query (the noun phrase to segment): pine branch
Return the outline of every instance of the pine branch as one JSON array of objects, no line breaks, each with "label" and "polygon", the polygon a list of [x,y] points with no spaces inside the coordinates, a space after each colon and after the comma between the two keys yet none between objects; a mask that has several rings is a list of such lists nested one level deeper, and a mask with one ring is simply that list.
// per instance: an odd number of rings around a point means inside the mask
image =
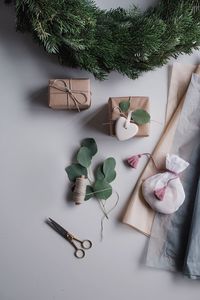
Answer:
[{"label": "pine branch", "polygon": [[35,40],[49,53],[56,55],[60,63],[70,66],[82,68],[94,74],[97,79],[105,79],[108,74],[113,71],[117,71],[133,79],[138,77],[142,73],[163,65],[168,61],[170,57],[176,57],[180,54],[184,53],[189,54],[200,46],[200,12],[199,8],[200,0],[163,0],[159,1],[156,7],[149,9],[143,13],[139,11],[136,7],[132,7],[128,10],[120,8],[106,11],[98,8],[93,1],[87,0],[16,0],[15,3],[17,19],[17,29],[21,31],[26,31],[30,32]]}]

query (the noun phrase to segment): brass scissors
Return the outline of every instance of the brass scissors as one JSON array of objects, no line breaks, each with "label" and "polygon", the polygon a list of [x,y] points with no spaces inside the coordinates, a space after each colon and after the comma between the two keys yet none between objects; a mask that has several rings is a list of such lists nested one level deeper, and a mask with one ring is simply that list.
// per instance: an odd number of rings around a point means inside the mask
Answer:
[{"label": "brass scissors", "polygon": [[[48,218],[47,220],[47,224],[51,226],[51,227],[68,241],[75,249],[74,255],[78,258],[82,258],[85,256],[85,252],[84,250],[90,249],[92,246],[92,242],[89,240],[82,240],[82,241],[76,238],[70,233],[61,226],[51,218]],[[77,245],[78,243],[80,246],[79,248]]]}]

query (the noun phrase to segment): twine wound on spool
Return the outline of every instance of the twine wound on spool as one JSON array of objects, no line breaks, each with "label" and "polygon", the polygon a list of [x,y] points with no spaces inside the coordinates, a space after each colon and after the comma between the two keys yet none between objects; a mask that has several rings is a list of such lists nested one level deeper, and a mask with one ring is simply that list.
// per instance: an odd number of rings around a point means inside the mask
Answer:
[{"label": "twine wound on spool", "polygon": [[87,183],[87,178],[83,175],[80,177],[76,178],[75,187],[73,193],[73,199],[76,205],[79,205],[83,203],[85,199]]}]

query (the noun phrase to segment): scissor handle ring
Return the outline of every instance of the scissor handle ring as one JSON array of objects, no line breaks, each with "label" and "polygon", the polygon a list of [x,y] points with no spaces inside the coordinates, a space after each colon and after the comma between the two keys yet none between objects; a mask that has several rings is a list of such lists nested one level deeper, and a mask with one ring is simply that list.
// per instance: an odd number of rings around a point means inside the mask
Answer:
[{"label": "scissor handle ring", "polygon": [[77,249],[74,254],[76,257],[81,259],[82,258],[85,256],[85,251],[81,249]]},{"label": "scissor handle ring", "polygon": [[83,240],[81,243],[82,247],[85,249],[90,249],[92,246],[92,242],[89,240]]}]

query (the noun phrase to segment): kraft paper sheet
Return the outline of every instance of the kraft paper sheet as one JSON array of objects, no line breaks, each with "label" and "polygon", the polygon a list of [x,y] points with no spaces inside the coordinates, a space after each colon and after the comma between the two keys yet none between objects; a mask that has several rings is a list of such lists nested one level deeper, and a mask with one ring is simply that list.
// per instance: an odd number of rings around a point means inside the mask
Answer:
[{"label": "kraft paper sheet", "polygon": [[200,195],[198,191],[200,187],[198,183],[200,174],[200,86],[200,76],[193,73],[189,87],[186,94],[183,108],[181,112],[172,147],[170,152],[178,155],[189,163],[188,169],[181,174],[181,180],[185,193],[185,198],[184,202],[176,212],[170,215],[165,215],[156,213],[153,223],[147,254],[146,263],[149,266],[161,269],[180,272],[193,279],[200,279],[200,254],[199,250],[200,246],[200,220],[199,216],[200,208]]},{"label": "kraft paper sheet", "polygon": [[[188,87],[191,79],[192,73],[200,74],[200,66],[190,65],[186,65],[175,63],[172,68],[169,93],[168,98],[167,110],[166,115],[166,124],[161,137],[152,154],[159,168],[163,168],[165,160],[166,153],[170,152],[171,147],[178,122],[179,118],[184,102],[184,97]],[[147,164],[137,182],[125,213],[122,222],[126,224],[131,226],[142,233],[148,236],[150,235],[155,213],[145,201],[143,198],[141,191],[141,185],[144,180],[148,177],[153,175],[157,173],[152,162],[151,159]]]}]

